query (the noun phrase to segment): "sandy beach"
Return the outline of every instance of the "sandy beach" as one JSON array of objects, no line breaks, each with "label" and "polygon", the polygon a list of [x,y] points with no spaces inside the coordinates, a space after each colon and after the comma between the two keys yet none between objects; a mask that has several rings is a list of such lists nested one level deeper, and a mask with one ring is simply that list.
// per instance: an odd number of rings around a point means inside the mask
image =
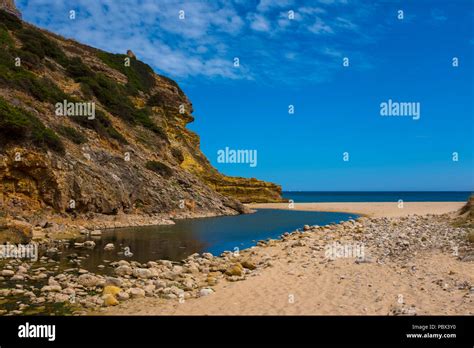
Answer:
[{"label": "sandy beach", "polygon": [[[312,211],[337,212],[344,212],[373,217],[395,217],[406,216],[414,214],[419,215],[434,214],[438,215],[459,210],[465,203],[463,202],[404,202],[402,207],[396,202],[335,202],[333,203],[294,203],[293,210]],[[260,204],[249,204],[248,207],[255,209],[290,209],[288,203],[264,203]]]},{"label": "sandy beach", "polygon": [[[105,309],[101,314],[110,315],[344,315],[446,315],[450,314],[469,315],[474,314],[473,294],[474,272],[472,245],[467,241],[465,229],[453,227],[448,216],[406,216],[410,214],[440,214],[457,210],[463,203],[451,202],[447,203],[406,203],[402,210],[392,203],[322,203],[296,204],[295,209],[351,212],[370,216],[353,221],[327,227],[306,227],[303,233],[295,232],[244,251],[237,257],[227,256],[228,262],[235,263],[250,258],[258,267],[253,271],[246,270],[245,280],[223,279],[210,288],[214,291],[203,297],[185,299],[181,301],[146,297],[133,299]],[[350,254],[328,259],[328,246],[334,245],[364,245],[364,256]],[[285,204],[258,204],[251,207],[285,209]]]},{"label": "sandy beach", "polygon": [[[29,285],[12,288],[4,286],[0,291],[0,300],[21,303],[16,307],[0,308],[0,314],[7,315],[33,314],[44,310],[43,304],[58,306],[73,315],[357,315],[474,315],[474,234],[472,229],[474,213],[472,200],[463,208],[461,216],[457,211],[465,204],[461,202],[441,203],[408,203],[402,208],[390,203],[320,203],[296,204],[293,209],[346,212],[363,215],[359,218],[321,226],[299,225],[273,239],[255,240],[255,245],[247,249],[227,251],[215,256],[208,252],[189,254],[184,260],[148,259],[139,262],[125,256],[119,260],[109,261],[104,260],[99,270],[86,269],[80,264],[84,257],[74,252],[68,259],[69,269],[59,270],[58,261],[49,256],[59,252],[59,248],[49,248],[38,262],[13,259],[6,262],[0,273],[0,280],[24,282]],[[74,248],[88,252],[97,247],[93,239],[75,243]],[[251,207],[287,209],[287,204],[259,204]],[[18,296],[28,296],[28,303],[17,301]],[[115,245],[109,242],[103,249],[114,249]]]},{"label": "sandy beach", "polygon": [[[451,290],[454,284],[466,281],[473,283],[473,264],[456,261],[453,256],[437,253],[420,255],[410,268],[395,265],[357,264],[348,260],[337,260],[328,267],[313,261],[301,250],[292,255],[291,260],[277,248],[270,248],[267,253],[274,261],[274,266],[241,282],[221,283],[216,286],[214,294],[201,298],[187,300],[183,303],[161,299],[142,298],[130,301],[105,311],[106,315],[285,315],[388,315],[398,308],[406,314],[449,315],[461,315],[474,314],[474,306],[471,295],[466,297],[466,291],[446,291],[442,288],[447,284]],[[446,279],[446,283],[436,283],[440,279]],[[410,313],[411,307],[416,312]]]}]

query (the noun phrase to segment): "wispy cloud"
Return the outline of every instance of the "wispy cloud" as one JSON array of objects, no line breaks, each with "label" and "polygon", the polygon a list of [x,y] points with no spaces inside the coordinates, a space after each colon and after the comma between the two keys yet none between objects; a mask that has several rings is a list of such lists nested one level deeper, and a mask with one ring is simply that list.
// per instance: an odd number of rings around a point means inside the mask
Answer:
[{"label": "wispy cloud", "polygon": [[268,20],[262,15],[253,13],[249,13],[247,17],[248,20],[252,29],[256,31],[268,32],[270,29],[270,24]]},{"label": "wispy cloud", "polygon": [[[128,49],[132,49],[138,57],[151,65],[161,73],[182,80],[198,77],[232,79],[253,79],[260,81],[280,80],[290,83],[294,80],[303,79],[318,81],[330,78],[331,72],[340,62],[326,60],[340,58],[339,49],[341,41],[350,42],[352,51],[358,51],[363,42],[368,43],[367,35],[362,29],[370,16],[370,11],[361,15],[363,7],[340,0],[299,1],[287,0],[262,0],[255,2],[236,0],[202,0],[198,1],[172,0],[69,0],[17,0],[17,5],[21,9],[26,20],[73,39],[110,51],[123,53]],[[236,56],[241,60],[241,67],[235,67],[232,62]],[[76,19],[71,20],[68,13],[72,10],[76,11]],[[287,17],[290,10],[294,12],[294,18]]]},{"label": "wispy cloud", "polygon": [[334,33],[334,31],[332,27],[325,22],[325,21],[318,17],[316,17],[314,23],[308,27],[309,31],[315,34],[330,34]]},{"label": "wispy cloud", "polygon": [[443,12],[441,10],[437,9],[433,9],[431,12],[431,16],[433,20],[439,22],[443,22],[447,20],[447,18]]}]

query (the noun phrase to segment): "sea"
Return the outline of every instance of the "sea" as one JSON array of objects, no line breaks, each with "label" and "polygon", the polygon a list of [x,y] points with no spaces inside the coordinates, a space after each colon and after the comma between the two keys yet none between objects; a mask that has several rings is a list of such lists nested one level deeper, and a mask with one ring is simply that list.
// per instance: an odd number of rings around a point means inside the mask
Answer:
[{"label": "sea", "polygon": [[460,202],[467,201],[473,191],[383,191],[385,192],[363,191],[358,192],[354,191],[284,191],[282,196],[288,200],[292,200],[296,203],[321,202],[397,202],[402,199],[405,202]]}]

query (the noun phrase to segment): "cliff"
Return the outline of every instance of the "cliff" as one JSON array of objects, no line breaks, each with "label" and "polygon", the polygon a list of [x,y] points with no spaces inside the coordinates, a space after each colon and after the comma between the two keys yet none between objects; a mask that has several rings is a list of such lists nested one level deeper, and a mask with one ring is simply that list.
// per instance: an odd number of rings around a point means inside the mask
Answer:
[{"label": "cliff", "polygon": [[0,0],[0,10],[4,10],[4,11],[9,13],[19,18],[21,18],[21,14],[19,10],[16,7],[14,0]]},{"label": "cliff", "polygon": [[173,216],[184,209],[193,214],[234,214],[247,211],[240,202],[280,201],[280,186],[253,179],[226,177],[213,168],[200,149],[199,137],[185,127],[193,120],[191,103],[176,82],[156,73],[132,54],[111,54],[61,37],[23,22],[12,14],[0,10],[0,207],[13,215],[27,211],[36,214],[47,211],[69,215],[86,214],[150,214],[167,213]]}]

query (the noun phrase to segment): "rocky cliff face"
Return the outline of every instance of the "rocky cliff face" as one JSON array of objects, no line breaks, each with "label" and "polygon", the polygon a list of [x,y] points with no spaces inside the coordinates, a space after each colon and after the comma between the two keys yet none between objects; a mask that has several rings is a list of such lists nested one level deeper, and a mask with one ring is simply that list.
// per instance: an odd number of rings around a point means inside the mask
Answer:
[{"label": "rocky cliff face", "polygon": [[0,0],[0,9],[5,11],[16,16],[16,17],[21,18],[21,14],[19,10],[16,7],[14,0]]},{"label": "rocky cliff face", "polygon": [[212,166],[199,149],[199,137],[185,127],[192,120],[192,104],[174,81],[154,73],[150,67],[129,55],[110,54],[63,38],[25,23],[9,13],[0,10],[0,207],[10,213],[29,211],[37,215],[48,211],[71,215],[96,213],[109,215],[124,214],[178,214],[182,211],[188,211],[192,214],[233,214],[246,211],[240,202],[281,200],[279,186],[254,179],[235,178],[222,175]]}]

